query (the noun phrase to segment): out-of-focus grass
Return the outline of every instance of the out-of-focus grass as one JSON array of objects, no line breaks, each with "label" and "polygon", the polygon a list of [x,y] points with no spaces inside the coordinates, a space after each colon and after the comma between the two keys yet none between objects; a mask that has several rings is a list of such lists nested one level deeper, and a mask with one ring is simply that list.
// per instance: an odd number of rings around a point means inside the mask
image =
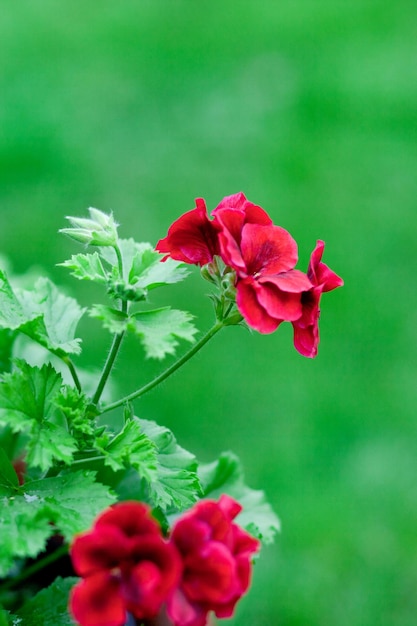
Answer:
[{"label": "out-of-focus grass", "polygon": [[[292,233],[300,244],[300,267],[304,270],[317,238],[326,240],[325,261],[345,279],[345,287],[323,298],[320,356],[311,363],[293,350],[290,327],[267,337],[229,328],[159,391],[137,403],[137,412],[173,428],[181,443],[208,461],[227,447],[241,455],[251,486],[265,489],[282,519],[283,531],[274,547],[266,549],[256,566],[252,593],[241,605],[232,623],[238,626],[324,626],[413,626],[417,609],[415,450],[416,311],[415,260],[417,176],[417,97],[415,12],[406,0],[388,4],[367,0],[351,3],[284,0],[280,3],[184,1],[63,2],[4,2],[0,24],[1,93],[0,110],[0,245],[18,272],[33,264],[49,268],[75,251],[71,243],[55,235],[68,214],[83,214],[88,205],[115,211],[123,235],[156,242],[179,214],[193,207],[193,198],[202,195],[213,208],[222,196],[242,190]],[[172,302],[196,313],[201,330],[212,322],[207,289],[196,273],[186,283],[158,295],[158,303]],[[124,345],[127,373],[119,366],[114,373],[122,391],[129,391],[161,368],[158,364],[143,363],[140,348],[133,341]],[[93,364],[101,348],[100,363],[109,340],[90,319],[82,323],[89,333],[82,364]],[[72,284],[61,267],[53,269],[52,276],[89,300],[90,286]]]}]

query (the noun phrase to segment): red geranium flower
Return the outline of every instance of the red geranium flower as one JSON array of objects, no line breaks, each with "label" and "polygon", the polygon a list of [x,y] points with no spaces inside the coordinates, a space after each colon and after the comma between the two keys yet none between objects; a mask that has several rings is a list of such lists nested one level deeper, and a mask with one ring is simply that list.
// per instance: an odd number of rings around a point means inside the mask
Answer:
[{"label": "red geranium flower", "polygon": [[166,252],[168,256],[176,260],[191,264],[204,265],[212,261],[215,254],[218,254],[218,248],[217,231],[213,222],[208,219],[206,205],[204,199],[198,198],[196,201],[196,208],[184,214],[173,223],[169,229],[166,237],[158,241],[156,248],[159,252]]},{"label": "red geranium flower", "polygon": [[73,615],[81,626],[122,626],[126,621],[128,611],[137,619],[151,618],[156,616],[162,604],[177,583],[180,576],[181,568],[180,558],[174,546],[163,539],[160,528],[157,523],[150,515],[149,507],[139,502],[124,502],[117,504],[99,516],[91,530],[76,537],[71,548],[71,556],[75,572],[84,579],[73,588],[70,599],[70,608]]},{"label": "red geranium flower", "polygon": [[197,200],[197,208],[183,215],[170,227],[167,237],[158,242],[157,249],[162,252],[167,252],[172,258],[190,263],[205,265],[213,260],[214,255],[219,255],[224,263],[236,272],[237,306],[248,325],[262,333],[269,333],[275,330],[283,320],[294,321],[302,315],[301,293],[311,288],[311,284],[306,275],[294,268],[298,258],[297,246],[295,241],[285,229],[273,225],[271,219],[263,209],[247,200],[242,192],[224,198],[212,212],[213,220],[209,219],[206,212],[206,205],[202,199]]},{"label": "red geranium flower", "polygon": [[219,233],[220,253],[224,262],[236,271],[237,305],[248,325],[262,333],[274,332],[282,321],[292,321],[301,316],[301,293],[312,286],[305,274],[294,268],[298,259],[297,243],[285,229],[273,225],[271,220],[264,210],[246,200],[244,194],[237,194],[224,199],[213,212],[214,218],[220,225]]},{"label": "red geranium flower", "polygon": [[324,241],[318,240],[311,256],[307,274],[312,286],[308,291],[303,292],[301,297],[302,315],[297,320],[292,322],[294,331],[294,344],[296,349],[303,355],[307,357],[316,357],[319,340],[318,322],[320,313],[319,304],[322,292],[330,291],[343,285],[343,280],[336,274],[325,264],[321,262],[324,249]]},{"label": "red geranium flower", "polygon": [[179,586],[169,598],[167,604],[167,614],[176,626],[206,626],[208,611],[214,611],[217,617],[231,617],[236,603],[249,587],[251,571],[251,557],[259,548],[259,542],[232,521],[243,508],[229,496],[223,495],[218,502],[208,500],[200,502],[178,520],[172,531],[171,540],[181,555],[183,563],[183,573]]}]

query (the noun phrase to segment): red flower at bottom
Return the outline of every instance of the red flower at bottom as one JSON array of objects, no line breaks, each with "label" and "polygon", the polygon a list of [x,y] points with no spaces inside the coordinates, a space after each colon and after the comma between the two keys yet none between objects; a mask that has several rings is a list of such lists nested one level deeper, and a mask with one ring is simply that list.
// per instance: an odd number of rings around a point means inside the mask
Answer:
[{"label": "red flower at bottom", "polygon": [[107,510],[97,518],[92,530],[76,537],[71,548],[71,556],[75,572],[84,579],[73,588],[70,599],[70,609],[73,616],[81,626],[122,626],[126,621],[128,611],[137,619],[152,618],[156,616],[162,604],[178,582],[181,570],[181,563],[175,547],[164,540],[157,522],[150,515],[149,509],[146,505],[136,502],[122,502]]},{"label": "red flower at bottom", "polygon": [[249,587],[251,571],[251,557],[259,548],[259,542],[232,521],[243,508],[229,496],[223,495],[218,502],[208,500],[200,502],[178,520],[173,529],[171,539],[181,555],[183,562],[183,574],[179,586],[167,601],[167,614],[176,626],[206,626],[208,611],[214,611],[217,617],[231,617],[236,603]]}]

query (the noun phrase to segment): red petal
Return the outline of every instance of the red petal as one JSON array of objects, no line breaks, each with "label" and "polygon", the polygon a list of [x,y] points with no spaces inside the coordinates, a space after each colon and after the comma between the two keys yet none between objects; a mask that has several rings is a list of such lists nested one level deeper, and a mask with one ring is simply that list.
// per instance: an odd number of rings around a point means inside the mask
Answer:
[{"label": "red petal", "polygon": [[242,510],[242,507],[239,502],[238,502],[231,497],[226,494],[220,496],[218,503],[219,508],[220,508],[229,520],[233,520]]},{"label": "red petal", "polygon": [[158,613],[163,601],[166,599],[164,594],[161,589],[161,581],[163,574],[157,566],[152,561],[141,561],[130,573],[128,580],[124,581],[122,585],[123,596],[128,610],[139,620],[154,617]]},{"label": "red petal", "polygon": [[167,613],[175,626],[206,626],[206,622],[208,609],[198,604],[190,602],[181,590],[177,589],[167,601]]},{"label": "red petal", "polygon": [[311,358],[313,358],[317,355],[319,339],[319,333],[317,324],[302,328],[296,322],[293,323],[294,335],[294,345],[298,352],[304,356]]},{"label": "red petal", "polygon": [[124,501],[116,504],[105,511],[98,517],[95,523],[95,528],[100,528],[104,526],[113,526],[118,528],[128,537],[133,537],[139,535],[151,534],[161,536],[161,531],[159,525],[151,515],[149,507],[142,503],[135,501]]},{"label": "red petal", "polygon": [[288,321],[296,321],[302,314],[301,293],[290,293],[282,291],[271,282],[259,284],[257,291],[257,298],[259,303],[273,319]]},{"label": "red petal", "polygon": [[343,279],[335,273],[325,264],[321,262],[322,255],[323,255],[325,243],[318,239],[316,246],[311,255],[308,271],[308,275],[314,286],[321,286],[321,291],[325,292],[330,291],[338,287],[343,285]]},{"label": "red petal", "polygon": [[246,199],[246,197],[242,192],[225,197],[215,209],[213,210],[212,215],[216,215],[220,210],[227,209],[243,210],[245,217],[245,223],[265,224],[263,225],[272,224],[272,221],[268,214],[259,206],[254,204]]},{"label": "red petal", "polygon": [[143,562],[153,563],[160,571],[162,575],[159,586],[162,593],[167,593],[177,582],[181,573],[181,561],[180,556],[172,543],[169,543],[161,537],[151,536],[148,535],[132,540],[130,554],[130,561],[138,566]]},{"label": "red petal", "polygon": [[313,286],[306,274],[296,269],[276,274],[266,274],[259,277],[258,282],[261,284],[265,284],[272,283],[282,291],[299,294],[306,291],[310,290]]},{"label": "red petal", "polygon": [[201,543],[210,539],[211,537],[211,528],[206,522],[196,519],[195,515],[190,512],[189,514],[185,514],[177,521],[172,530],[171,537],[182,554],[185,553],[198,547]]},{"label": "red petal", "polygon": [[182,583],[182,587],[188,598],[192,601],[203,603],[209,606],[220,603],[227,602],[235,595],[238,588],[238,581],[236,577],[236,566],[234,558],[226,546],[220,542],[210,541],[199,552],[190,554],[185,561],[185,569]]},{"label": "red petal", "polygon": [[201,199],[197,199],[196,204],[196,208],[184,214],[173,223],[169,229],[167,237],[157,242],[156,249],[161,252],[166,252],[174,259],[193,264],[204,265],[212,261],[214,255],[218,252],[217,232],[213,223],[207,217],[205,202]]},{"label": "red petal", "polygon": [[254,275],[275,274],[293,269],[297,262],[298,256],[297,245],[295,241],[287,231],[281,227],[272,225],[268,226],[262,226],[254,224],[246,224],[242,230],[242,237],[241,246],[242,256],[245,262],[247,274]]},{"label": "red petal", "polygon": [[127,617],[125,606],[122,598],[120,594],[120,588],[119,581],[108,573],[104,573],[100,572],[81,581],[72,589],[70,597],[70,609],[77,622],[82,626],[124,626]]},{"label": "red petal", "polygon": [[268,314],[264,307],[258,302],[258,290],[263,287],[257,284],[255,280],[250,277],[238,282],[237,287],[236,302],[239,310],[245,319],[248,325],[259,332],[266,334],[275,331],[283,320],[276,319]]},{"label": "red petal", "polygon": [[94,572],[102,570],[109,570],[118,566],[128,553],[129,546],[126,538],[118,528],[108,526],[98,530],[94,529],[87,533],[77,536],[74,541],[71,548],[71,557],[74,568],[78,575],[83,576],[87,576]]}]

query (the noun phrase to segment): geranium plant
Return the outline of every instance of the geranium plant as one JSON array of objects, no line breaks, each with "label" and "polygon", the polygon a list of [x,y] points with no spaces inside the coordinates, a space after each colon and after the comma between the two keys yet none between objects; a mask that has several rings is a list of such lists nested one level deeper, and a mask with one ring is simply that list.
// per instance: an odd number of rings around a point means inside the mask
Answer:
[{"label": "geranium plant", "polygon": [[[218,618],[230,617],[251,583],[252,563],[262,544],[271,542],[280,524],[262,492],[246,486],[239,460],[230,452],[222,452],[217,460],[203,464],[178,444],[172,432],[163,425],[135,416],[134,401],[166,379],[222,329],[231,325],[245,325],[262,333],[272,333],[285,320],[294,326],[294,347],[305,357],[317,355],[320,295],[342,284],[342,280],[322,262],[323,242],[317,242],[306,274],[297,269],[297,244],[286,230],[273,224],[267,213],[240,193],[224,198],[209,217],[204,200],[198,198],[195,208],[177,219],[156,246],[121,238],[114,217],[91,207],[88,218],[69,217],[69,226],[60,231],[85,247],[62,264],[77,279],[101,284],[105,301],[85,309],[43,276],[27,289],[0,270],[0,600],[2,607],[0,624],[108,626],[141,625],[206,626],[214,614]],[[211,283],[215,317],[213,327],[200,338],[191,314],[167,307],[150,309],[152,290],[186,279],[190,265],[201,266],[201,275]],[[191,348],[146,384],[124,397],[112,396],[108,385],[119,348],[127,334],[139,339],[144,357],[163,360],[167,355],[174,355],[181,340],[192,344]],[[76,365],[82,342],[77,335],[77,324],[85,313],[95,318],[114,337],[102,370],[96,378]],[[34,363],[32,346],[39,345],[41,362]]]}]

